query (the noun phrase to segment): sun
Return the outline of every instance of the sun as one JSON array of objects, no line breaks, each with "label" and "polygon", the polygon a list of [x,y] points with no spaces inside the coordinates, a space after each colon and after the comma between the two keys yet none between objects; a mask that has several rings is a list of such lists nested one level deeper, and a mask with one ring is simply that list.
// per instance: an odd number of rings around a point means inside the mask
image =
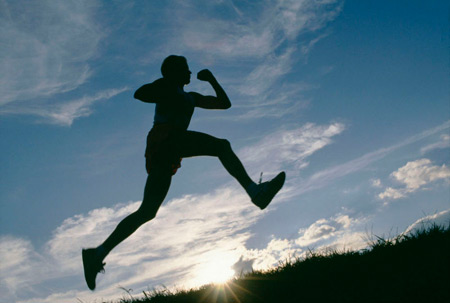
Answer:
[{"label": "sun", "polygon": [[231,267],[235,262],[234,258],[225,254],[218,254],[206,261],[201,263],[201,264],[195,272],[195,282],[198,286],[212,283],[217,284],[223,284],[230,280],[235,275],[235,271]]}]

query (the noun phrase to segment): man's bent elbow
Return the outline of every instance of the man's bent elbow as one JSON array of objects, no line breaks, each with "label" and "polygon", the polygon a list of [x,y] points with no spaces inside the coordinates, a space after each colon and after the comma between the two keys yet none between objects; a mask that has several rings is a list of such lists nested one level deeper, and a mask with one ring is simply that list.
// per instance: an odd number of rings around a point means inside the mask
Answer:
[{"label": "man's bent elbow", "polygon": [[140,99],[140,95],[139,97],[138,91],[136,91],[133,96],[134,98],[135,99],[141,100]]},{"label": "man's bent elbow", "polygon": [[225,109],[224,110],[231,108],[231,104],[232,105],[229,99],[227,97],[226,99],[222,99],[220,103],[221,103],[221,109]]},{"label": "man's bent elbow", "polygon": [[137,89],[134,93],[134,96],[132,96],[136,99],[141,100],[143,98],[142,89],[142,85],[141,87]]},{"label": "man's bent elbow", "polygon": [[148,100],[139,88],[134,94],[134,98],[143,102],[150,103],[150,100]]}]

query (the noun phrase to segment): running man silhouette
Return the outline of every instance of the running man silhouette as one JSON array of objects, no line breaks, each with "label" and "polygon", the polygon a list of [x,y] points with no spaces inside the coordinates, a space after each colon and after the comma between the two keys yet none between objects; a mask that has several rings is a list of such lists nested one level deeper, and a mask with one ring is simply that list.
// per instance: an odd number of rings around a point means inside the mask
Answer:
[{"label": "running man silhouette", "polygon": [[96,277],[99,272],[104,270],[104,260],[110,251],[134,232],[142,225],[155,217],[160,206],[164,200],[171,184],[172,177],[180,166],[181,159],[198,156],[217,156],[230,175],[234,177],[247,192],[252,202],[261,209],[266,208],[276,194],[283,186],[286,174],[282,172],[270,181],[257,184],[251,180],[241,162],[233,151],[228,141],[203,133],[187,130],[195,107],[207,109],[227,109],[231,107],[231,102],[223,89],[211,72],[206,69],[200,71],[197,75],[198,80],[210,82],[217,96],[205,96],[195,92],[185,92],[183,88],[190,83],[191,72],[185,57],[172,55],[164,60],[161,67],[162,78],[141,87],[134,93],[134,98],[144,102],[156,104],[153,126],[147,137],[146,158],[146,168],[148,175],[144,191],[143,201],[138,210],[130,214],[120,222],[112,233],[99,247],[81,250],[85,277],[88,287],[93,291],[96,286]]}]

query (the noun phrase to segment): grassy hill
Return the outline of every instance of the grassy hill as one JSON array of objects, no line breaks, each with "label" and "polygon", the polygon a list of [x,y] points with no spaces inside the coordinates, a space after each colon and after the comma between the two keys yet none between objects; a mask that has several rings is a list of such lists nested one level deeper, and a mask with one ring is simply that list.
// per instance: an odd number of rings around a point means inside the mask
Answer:
[{"label": "grassy hill", "polygon": [[364,251],[321,254],[312,253],[310,257],[285,264],[269,271],[249,273],[222,286],[208,285],[195,290],[175,292],[163,291],[144,294],[145,298],[127,301],[121,299],[121,303],[147,302],[154,303],[188,303],[215,302],[219,303],[288,302],[450,302],[450,228],[434,226],[428,229],[405,235],[389,240],[379,239]]}]

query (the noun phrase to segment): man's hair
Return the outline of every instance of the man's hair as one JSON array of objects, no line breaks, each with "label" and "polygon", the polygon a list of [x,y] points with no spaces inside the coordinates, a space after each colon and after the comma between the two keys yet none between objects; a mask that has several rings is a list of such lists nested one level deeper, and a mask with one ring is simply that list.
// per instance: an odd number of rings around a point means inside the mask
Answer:
[{"label": "man's hair", "polygon": [[171,55],[164,59],[164,60],[161,66],[161,71],[162,75],[166,78],[177,73],[180,69],[181,64],[182,65],[187,64],[187,61],[185,57],[181,56],[173,55]]}]

